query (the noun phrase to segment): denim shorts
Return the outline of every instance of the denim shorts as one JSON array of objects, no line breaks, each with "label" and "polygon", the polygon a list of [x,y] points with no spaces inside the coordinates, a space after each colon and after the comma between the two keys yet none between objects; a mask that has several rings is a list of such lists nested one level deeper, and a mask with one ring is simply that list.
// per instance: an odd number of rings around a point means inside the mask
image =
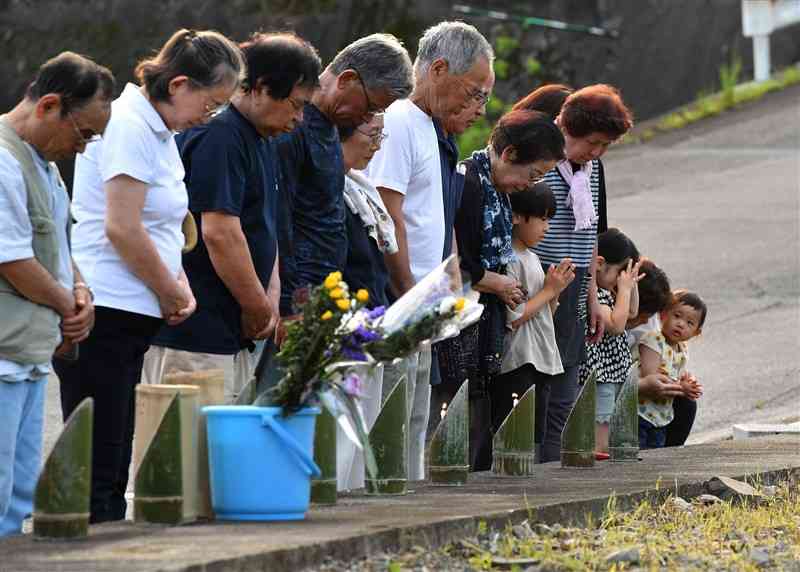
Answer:
[{"label": "denim shorts", "polygon": [[608,423],[613,412],[616,399],[623,386],[623,383],[598,383],[596,393],[596,423]]}]

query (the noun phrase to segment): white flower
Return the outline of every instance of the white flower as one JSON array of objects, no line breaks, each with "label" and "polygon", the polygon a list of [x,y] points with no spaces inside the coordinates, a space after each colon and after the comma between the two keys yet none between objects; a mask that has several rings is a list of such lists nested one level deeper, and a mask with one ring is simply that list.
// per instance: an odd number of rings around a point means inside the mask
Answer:
[{"label": "white flower", "polygon": [[439,309],[439,314],[445,314],[453,310],[456,302],[456,298],[452,296],[447,296],[440,302]]},{"label": "white flower", "polygon": [[348,319],[344,322],[343,331],[346,333],[351,333],[355,331],[359,326],[365,326],[368,320],[366,311],[361,310],[356,312]]}]

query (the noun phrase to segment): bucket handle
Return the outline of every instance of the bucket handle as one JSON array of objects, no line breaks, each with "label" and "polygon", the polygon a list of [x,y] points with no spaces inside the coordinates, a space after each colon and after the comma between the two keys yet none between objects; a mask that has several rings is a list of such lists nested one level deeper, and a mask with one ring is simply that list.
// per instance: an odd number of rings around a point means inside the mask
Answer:
[{"label": "bucket handle", "polygon": [[262,421],[263,425],[267,426],[274,431],[277,436],[294,454],[304,472],[314,478],[321,476],[321,470],[311,457],[283,427],[276,421],[272,415],[262,415]]}]

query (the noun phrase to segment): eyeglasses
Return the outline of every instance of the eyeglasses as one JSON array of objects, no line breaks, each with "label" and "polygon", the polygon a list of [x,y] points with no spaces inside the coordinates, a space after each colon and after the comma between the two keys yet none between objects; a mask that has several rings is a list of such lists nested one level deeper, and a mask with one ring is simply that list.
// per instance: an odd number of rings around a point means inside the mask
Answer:
[{"label": "eyeglasses", "polygon": [[534,168],[532,168],[529,173],[528,177],[530,186],[532,186],[541,182],[545,179],[547,173],[542,173],[538,171]]},{"label": "eyeglasses", "polygon": [[367,90],[366,85],[359,71],[355,68],[351,66],[351,68],[356,74],[363,91],[366,103],[367,109],[365,115],[377,115],[385,113],[385,108],[380,106],[374,105],[370,98]]},{"label": "eyeglasses", "polygon": [[474,102],[482,106],[487,104],[491,96],[491,92],[485,92],[479,89],[469,89],[457,76],[453,76],[461,88],[467,96],[471,98]]},{"label": "eyeglasses", "polygon": [[382,143],[384,141],[389,137],[389,133],[385,131],[372,132],[368,132],[358,128],[356,128],[356,131],[369,138],[372,144],[379,147]]},{"label": "eyeglasses", "polygon": [[296,100],[291,97],[287,96],[287,98],[286,98],[289,102],[292,108],[295,112],[298,112],[304,109],[306,102],[301,100],[300,101]]},{"label": "eyeglasses", "polygon": [[75,133],[84,145],[88,145],[90,143],[99,141],[102,139],[102,135],[98,134],[93,131],[89,129],[80,129],[71,112],[68,112],[67,114],[69,118],[74,129]]},{"label": "eyeglasses", "polygon": [[206,117],[210,118],[223,111],[228,108],[230,102],[226,102],[220,103],[214,102],[205,104],[204,107]]}]

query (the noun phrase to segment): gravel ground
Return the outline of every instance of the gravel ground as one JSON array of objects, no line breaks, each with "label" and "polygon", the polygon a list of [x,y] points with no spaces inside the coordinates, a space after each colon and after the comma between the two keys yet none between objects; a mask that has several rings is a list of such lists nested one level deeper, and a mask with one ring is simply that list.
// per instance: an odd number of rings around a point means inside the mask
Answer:
[{"label": "gravel ground", "polygon": [[602,520],[584,528],[575,528],[524,522],[502,531],[483,530],[475,537],[462,539],[436,551],[418,547],[400,554],[383,554],[352,562],[328,561],[315,569],[324,572],[405,572],[499,570],[530,572],[581,570],[616,571],[620,570],[693,571],[727,570],[800,572],[800,487],[786,484],[777,487],[763,487],[759,496],[740,502],[705,495],[689,502],[674,496],[659,506],[644,503],[631,513],[617,513],[611,505]]}]

